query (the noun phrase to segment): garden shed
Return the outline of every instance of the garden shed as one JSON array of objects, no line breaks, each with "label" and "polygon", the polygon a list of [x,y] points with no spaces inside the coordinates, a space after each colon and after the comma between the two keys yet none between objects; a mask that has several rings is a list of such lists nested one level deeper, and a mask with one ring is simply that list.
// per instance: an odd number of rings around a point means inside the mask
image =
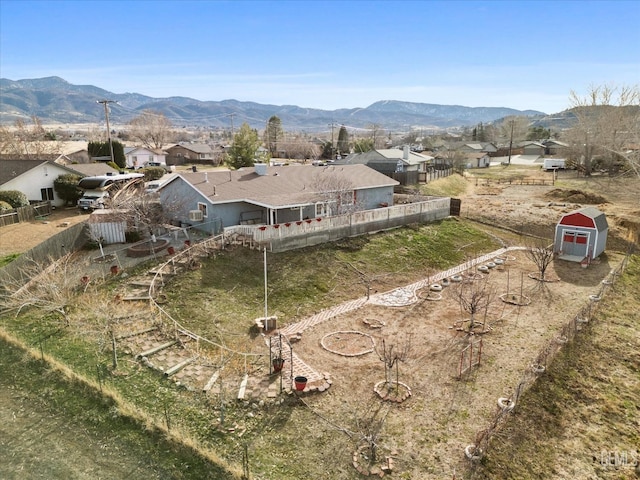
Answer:
[{"label": "garden shed", "polygon": [[608,230],[608,225],[605,214],[594,207],[586,207],[566,214],[561,218],[556,227],[554,245],[554,251],[560,259],[587,263],[596,258],[605,250]]}]

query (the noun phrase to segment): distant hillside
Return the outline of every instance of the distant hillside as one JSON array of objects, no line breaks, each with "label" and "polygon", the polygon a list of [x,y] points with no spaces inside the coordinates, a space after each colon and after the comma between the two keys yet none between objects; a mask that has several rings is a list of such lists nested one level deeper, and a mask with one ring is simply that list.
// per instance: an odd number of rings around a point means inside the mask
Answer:
[{"label": "distant hillside", "polygon": [[201,101],[186,97],[154,98],[135,93],[116,94],[91,85],[74,85],[57,76],[48,78],[18,80],[0,79],[0,123],[10,123],[20,118],[25,119],[35,115],[45,123],[96,123],[104,121],[104,111],[101,105],[96,104],[97,100],[108,99],[118,102],[110,105],[110,118],[114,124],[127,122],[147,109],[159,111],[169,118],[174,125],[222,127],[228,127],[232,119],[236,125],[247,122],[254,128],[263,128],[267,119],[276,114],[288,130],[297,128],[325,130],[331,123],[363,128],[375,123],[386,129],[408,130],[412,128],[445,128],[476,125],[481,122],[489,123],[511,115],[524,115],[536,120],[546,117],[543,112],[497,107],[472,107],[416,103],[390,100],[380,101],[365,108],[326,110],[305,108],[291,105],[278,106],[232,100],[214,101]]}]

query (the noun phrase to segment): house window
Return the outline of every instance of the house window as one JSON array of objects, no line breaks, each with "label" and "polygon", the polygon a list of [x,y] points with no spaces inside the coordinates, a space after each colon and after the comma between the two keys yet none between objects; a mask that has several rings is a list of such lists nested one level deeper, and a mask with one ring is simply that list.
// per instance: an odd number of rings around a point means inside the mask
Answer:
[{"label": "house window", "polygon": [[53,201],[54,199],[54,192],[53,188],[41,188],[41,195],[42,201]]},{"label": "house window", "polygon": [[323,217],[327,215],[327,204],[325,203],[316,203],[315,206],[315,216],[318,217]]},{"label": "house window", "polygon": [[205,159],[207,158],[206,154],[202,153],[200,155],[200,159]]},{"label": "house window", "polygon": [[203,213],[203,217],[206,218],[207,216],[207,205],[199,202],[198,205],[198,209]]}]

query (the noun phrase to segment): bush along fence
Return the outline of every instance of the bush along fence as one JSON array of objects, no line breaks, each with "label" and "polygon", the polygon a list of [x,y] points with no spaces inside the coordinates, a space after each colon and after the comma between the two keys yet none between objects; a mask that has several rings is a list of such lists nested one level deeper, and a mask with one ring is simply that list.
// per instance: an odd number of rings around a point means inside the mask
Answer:
[{"label": "bush along fence", "polygon": [[594,320],[600,301],[613,286],[627,266],[631,252],[629,252],[617,268],[612,270],[605,280],[600,284],[598,292],[589,296],[587,301],[578,314],[574,316],[563,326],[558,335],[543,346],[531,365],[525,370],[511,397],[507,398],[498,398],[496,412],[486,428],[478,432],[472,444],[467,445],[464,451],[466,458],[472,462],[478,462],[486,453],[492,439],[504,426],[515,409],[521,397],[536,381],[540,375],[544,373],[556,355],[560,350],[573,342],[577,335],[584,331],[584,325]]}]

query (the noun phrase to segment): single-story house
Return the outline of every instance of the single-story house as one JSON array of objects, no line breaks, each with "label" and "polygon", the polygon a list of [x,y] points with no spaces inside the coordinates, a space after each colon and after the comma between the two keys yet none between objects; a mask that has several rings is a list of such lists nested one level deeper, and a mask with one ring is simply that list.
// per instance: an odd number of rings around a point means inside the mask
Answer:
[{"label": "single-story house", "polygon": [[62,206],[66,203],[60,199],[54,189],[54,179],[63,174],[73,174],[84,176],[102,174],[117,171],[105,164],[85,164],[61,165],[52,161],[44,160],[9,160],[1,159],[0,164],[0,190],[15,190],[23,192],[31,202],[50,201],[53,206]]},{"label": "single-story house", "polygon": [[544,155],[546,147],[542,143],[533,141],[525,142],[520,145],[523,150],[522,155],[538,155],[540,156]]},{"label": "single-story house", "polygon": [[166,154],[161,150],[154,150],[143,147],[125,147],[124,152],[126,160],[126,164],[127,168],[132,168],[137,169],[145,167],[148,162],[155,162],[166,166]]},{"label": "single-story house", "polygon": [[354,153],[335,161],[335,165],[365,165],[383,174],[391,177],[400,179],[404,173],[407,179],[415,179],[412,181],[404,181],[401,183],[418,183],[418,173],[423,173],[428,171],[432,164],[434,158],[430,156],[410,151],[409,146],[404,146],[402,150],[397,148],[372,150],[367,152],[359,153]]},{"label": "single-story house", "polygon": [[464,153],[495,153],[498,149],[496,145],[492,143],[488,142],[479,142],[475,143],[469,143],[461,145],[457,149]]},{"label": "single-story house", "polygon": [[166,161],[167,165],[182,165],[192,163],[219,165],[222,156],[225,150],[221,147],[215,149],[206,144],[192,143],[182,143],[171,146],[165,149],[167,154]]},{"label": "single-story house", "polygon": [[269,166],[257,163],[253,168],[243,168],[235,171],[187,172],[177,174],[158,189],[160,200],[167,213],[177,223],[190,225],[209,233],[217,234],[225,227],[240,225],[273,225],[343,214],[358,210],[366,210],[392,205],[394,188],[398,182],[364,165],[294,166]]},{"label": "single-story house", "polygon": [[594,207],[587,207],[563,215],[556,227],[554,243],[554,253],[557,253],[560,259],[581,262],[589,262],[599,256],[605,250],[608,231],[608,224],[604,213]]},{"label": "single-story house", "polygon": [[491,162],[491,158],[488,153],[482,152],[478,152],[474,153],[465,153],[465,164],[466,168],[482,168],[489,167]]},{"label": "single-story house", "polygon": [[552,155],[563,154],[566,149],[568,148],[568,144],[557,140],[550,139],[542,142],[545,147],[544,155]]}]

